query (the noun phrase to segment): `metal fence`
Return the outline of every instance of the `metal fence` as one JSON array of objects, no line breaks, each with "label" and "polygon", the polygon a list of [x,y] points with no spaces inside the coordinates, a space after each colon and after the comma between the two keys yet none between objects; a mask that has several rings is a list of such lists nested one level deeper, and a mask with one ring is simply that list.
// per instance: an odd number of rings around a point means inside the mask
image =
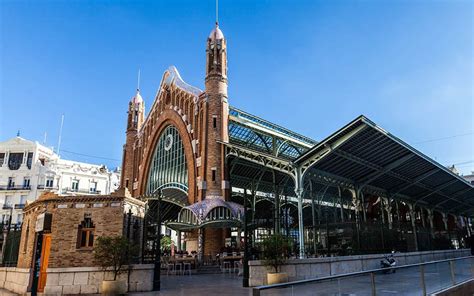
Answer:
[{"label": "metal fence", "polygon": [[14,224],[9,226],[7,223],[7,225],[0,223],[0,230],[3,232],[0,232],[0,250],[1,254],[0,261],[0,266],[15,266],[17,265],[19,249],[20,245],[21,233],[21,225]]},{"label": "metal fence", "polygon": [[427,295],[450,287],[470,279],[474,277],[474,256],[468,256],[443,260],[400,266],[389,269],[377,269],[305,280],[296,281],[287,283],[255,287],[253,289],[253,296],[260,296],[275,295],[275,296],[336,295]]}]

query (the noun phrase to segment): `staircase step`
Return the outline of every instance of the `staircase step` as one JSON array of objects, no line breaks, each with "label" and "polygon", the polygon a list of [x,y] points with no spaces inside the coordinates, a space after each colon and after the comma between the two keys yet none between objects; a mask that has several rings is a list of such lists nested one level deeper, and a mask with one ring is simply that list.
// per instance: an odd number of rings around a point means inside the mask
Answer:
[{"label": "staircase step", "polygon": [[214,274],[223,273],[218,265],[202,265],[204,266],[200,266],[197,271],[198,274]]}]

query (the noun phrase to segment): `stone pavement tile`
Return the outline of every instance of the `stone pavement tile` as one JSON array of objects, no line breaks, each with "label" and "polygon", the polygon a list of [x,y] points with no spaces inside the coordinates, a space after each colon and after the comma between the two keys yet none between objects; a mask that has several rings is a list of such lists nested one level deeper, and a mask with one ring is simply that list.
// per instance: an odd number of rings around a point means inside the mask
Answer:
[{"label": "stone pavement tile", "polygon": [[208,274],[204,275],[178,276],[161,276],[161,292],[131,293],[127,295],[149,295],[172,296],[248,296],[252,295],[252,290],[249,288],[242,288],[242,277],[237,277],[236,275],[222,274]]},{"label": "stone pavement tile", "polygon": [[17,294],[4,289],[0,289],[0,296],[6,296],[19,295]]}]

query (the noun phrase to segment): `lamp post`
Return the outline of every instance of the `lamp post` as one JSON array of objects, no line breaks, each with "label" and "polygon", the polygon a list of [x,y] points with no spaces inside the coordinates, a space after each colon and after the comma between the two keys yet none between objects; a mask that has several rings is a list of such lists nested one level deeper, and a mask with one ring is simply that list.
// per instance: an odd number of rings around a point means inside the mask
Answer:
[{"label": "lamp post", "polygon": [[247,189],[244,189],[244,223],[243,227],[244,231],[244,248],[243,269],[243,287],[249,287],[249,267],[248,263],[249,259],[249,242],[248,237],[249,239],[248,226],[248,208],[247,202],[248,204],[247,197]]},{"label": "lamp post", "polygon": [[156,222],[158,226],[158,231],[155,244],[155,255],[154,268],[153,287],[153,291],[160,291],[161,285],[161,197],[162,193],[160,189],[160,191],[157,200],[157,211]]}]

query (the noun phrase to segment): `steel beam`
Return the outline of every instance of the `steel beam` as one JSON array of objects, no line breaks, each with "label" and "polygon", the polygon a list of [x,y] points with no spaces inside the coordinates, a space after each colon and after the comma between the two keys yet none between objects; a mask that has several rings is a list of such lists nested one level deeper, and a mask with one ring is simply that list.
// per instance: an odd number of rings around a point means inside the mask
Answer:
[{"label": "steel beam", "polygon": [[415,205],[420,201],[421,201],[430,196],[437,193],[441,192],[441,190],[457,182],[457,179],[454,179],[438,186],[435,188],[433,188],[431,192],[427,194],[420,197],[416,197],[416,200]]},{"label": "steel beam", "polygon": [[381,176],[401,165],[411,159],[416,155],[412,154],[408,154],[403,157],[398,159],[383,167],[382,169],[377,171],[365,178],[366,179],[359,182],[360,184],[361,182],[361,187],[363,187],[368,184],[375,180]]},{"label": "steel beam", "polygon": [[412,183],[405,185],[399,186],[399,187],[395,189],[393,188],[388,191],[393,192],[393,194],[397,194],[404,190],[408,189],[408,188],[413,186],[425,179],[436,173],[440,171],[440,169],[439,168],[435,168],[413,179],[413,183]]},{"label": "steel beam", "polygon": [[326,143],[322,144],[324,149],[312,155],[307,159],[300,164],[300,169],[301,167],[303,171],[303,175],[308,169],[316,164],[329,155],[329,154],[337,149],[351,138],[364,130],[367,126],[365,124],[356,128],[352,131],[338,139],[332,144]]}]

